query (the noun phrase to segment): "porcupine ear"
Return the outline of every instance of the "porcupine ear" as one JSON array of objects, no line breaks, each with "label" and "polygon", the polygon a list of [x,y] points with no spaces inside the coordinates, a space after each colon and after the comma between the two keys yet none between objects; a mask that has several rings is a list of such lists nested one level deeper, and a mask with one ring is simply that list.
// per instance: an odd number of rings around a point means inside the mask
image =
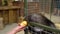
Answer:
[{"label": "porcupine ear", "polygon": [[29,16],[25,16],[24,19],[25,21],[29,22],[31,19],[31,15],[27,15]]}]

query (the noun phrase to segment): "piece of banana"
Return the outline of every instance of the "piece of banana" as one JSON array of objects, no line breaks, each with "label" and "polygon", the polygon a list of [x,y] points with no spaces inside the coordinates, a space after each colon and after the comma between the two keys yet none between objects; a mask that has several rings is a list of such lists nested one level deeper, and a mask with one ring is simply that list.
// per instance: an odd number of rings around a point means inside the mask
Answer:
[{"label": "piece of banana", "polygon": [[19,24],[22,26],[26,26],[27,25],[27,21],[24,21]]}]

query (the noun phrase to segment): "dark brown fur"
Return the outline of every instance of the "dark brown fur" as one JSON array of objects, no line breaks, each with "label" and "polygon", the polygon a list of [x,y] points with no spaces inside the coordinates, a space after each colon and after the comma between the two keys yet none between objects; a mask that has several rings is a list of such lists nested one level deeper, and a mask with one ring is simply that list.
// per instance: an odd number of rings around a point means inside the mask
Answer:
[{"label": "dark brown fur", "polygon": [[[50,27],[55,28],[55,27],[54,23],[41,14],[31,14],[27,16],[26,16],[25,20],[29,22],[27,23],[32,22],[33,22],[45,25]],[[34,31],[33,28],[35,27],[28,26],[29,30]],[[42,34],[44,34],[43,32]]]}]

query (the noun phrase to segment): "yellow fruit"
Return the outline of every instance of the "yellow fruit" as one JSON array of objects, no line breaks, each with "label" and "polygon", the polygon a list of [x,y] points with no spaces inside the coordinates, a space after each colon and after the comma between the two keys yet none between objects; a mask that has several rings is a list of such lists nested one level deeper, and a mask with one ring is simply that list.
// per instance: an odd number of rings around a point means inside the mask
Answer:
[{"label": "yellow fruit", "polygon": [[22,26],[26,26],[27,25],[27,21],[23,21],[20,25]]}]

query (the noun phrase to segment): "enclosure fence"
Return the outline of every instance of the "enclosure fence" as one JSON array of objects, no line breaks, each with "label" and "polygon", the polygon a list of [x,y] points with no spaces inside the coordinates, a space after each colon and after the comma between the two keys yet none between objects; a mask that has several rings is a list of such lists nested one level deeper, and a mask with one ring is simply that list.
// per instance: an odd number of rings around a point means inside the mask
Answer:
[{"label": "enclosure fence", "polygon": [[[60,34],[60,30],[55,28],[52,28],[48,26],[36,23],[29,23],[30,26],[36,26],[42,28],[42,29],[54,32],[56,34]],[[52,34],[52,33],[45,31],[44,30],[45,33]]]}]

